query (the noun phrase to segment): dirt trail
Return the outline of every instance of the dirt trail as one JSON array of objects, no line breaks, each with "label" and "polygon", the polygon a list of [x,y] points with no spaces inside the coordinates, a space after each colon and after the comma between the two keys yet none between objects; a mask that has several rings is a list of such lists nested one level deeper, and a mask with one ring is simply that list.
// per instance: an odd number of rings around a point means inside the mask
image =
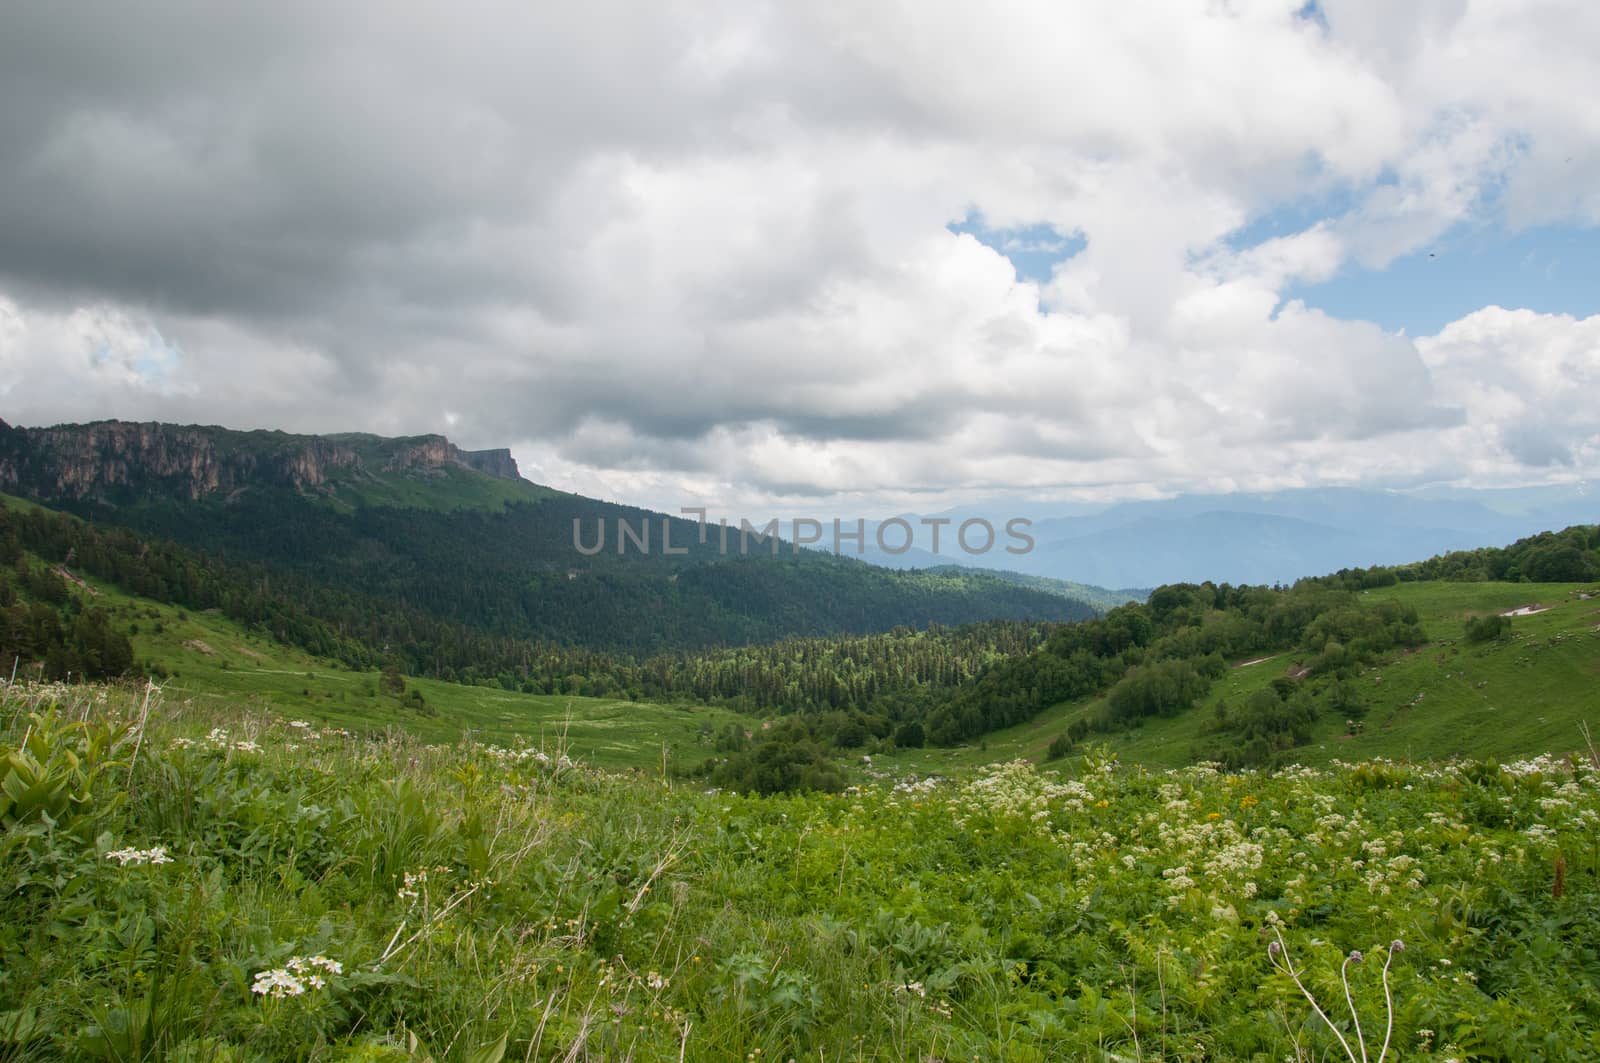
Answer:
[{"label": "dirt trail", "polygon": [[64,566],[55,566],[53,571],[63,579],[85,591],[92,596],[99,596],[100,592],[81,578],[71,572]]}]

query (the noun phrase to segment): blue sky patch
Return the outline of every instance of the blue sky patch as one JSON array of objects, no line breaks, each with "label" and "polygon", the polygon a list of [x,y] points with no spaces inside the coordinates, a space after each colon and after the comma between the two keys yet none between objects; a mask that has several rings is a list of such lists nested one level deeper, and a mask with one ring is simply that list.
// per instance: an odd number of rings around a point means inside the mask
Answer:
[{"label": "blue sky patch", "polygon": [[1452,321],[1489,305],[1584,317],[1600,313],[1600,229],[1545,226],[1512,233],[1498,226],[1460,225],[1433,244],[1396,260],[1383,270],[1369,270],[1350,262],[1335,277],[1320,283],[1292,286],[1283,293],[1286,299],[1299,299],[1336,317],[1365,319],[1412,336],[1432,335]]},{"label": "blue sky patch", "polygon": [[1063,234],[1047,223],[1015,228],[989,228],[979,212],[974,211],[961,221],[946,226],[953,233],[971,235],[980,242],[1002,254],[1012,262],[1019,280],[1047,282],[1051,279],[1055,266],[1081,252],[1087,245],[1086,239],[1078,232]]}]

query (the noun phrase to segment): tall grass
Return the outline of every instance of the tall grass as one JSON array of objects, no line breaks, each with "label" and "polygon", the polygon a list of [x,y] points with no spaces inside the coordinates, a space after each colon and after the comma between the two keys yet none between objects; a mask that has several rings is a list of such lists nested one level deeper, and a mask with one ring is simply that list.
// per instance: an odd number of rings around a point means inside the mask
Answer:
[{"label": "tall grass", "polygon": [[[1600,1048],[1600,961],[1595,958],[1600,774],[1585,763],[1361,767],[1316,773],[1148,775],[1104,759],[1066,763],[1067,777],[1011,766],[953,782],[892,786],[835,797],[746,798],[587,769],[558,748],[428,745],[399,732],[372,739],[249,711],[170,700],[145,688],[12,687],[0,697],[0,1060],[687,1060],[1320,1058],[1361,1036],[1332,1013],[1321,1023],[1264,955],[1269,926],[1320,970],[1379,932],[1409,942],[1381,986],[1350,983],[1349,1010],[1392,1022],[1393,1058],[1591,1058]],[[1325,1001],[1346,987],[1308,984]]]}]

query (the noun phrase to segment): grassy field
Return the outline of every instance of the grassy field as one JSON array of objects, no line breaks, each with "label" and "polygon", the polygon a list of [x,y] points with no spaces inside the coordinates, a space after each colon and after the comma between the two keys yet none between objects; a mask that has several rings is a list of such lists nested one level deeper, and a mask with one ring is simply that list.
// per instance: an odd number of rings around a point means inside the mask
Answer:
[{"label": "grassy field", "polygon": [[445,465],[424,475],[413,471],[393,473],[363,471],[361,476],[351,475],[347,469],[336,470],[327,482],[328,498],[337,507],[348,511],[361,506],[387,506],[432,510],[444,512],[461,509],[499,510],[512,503],[536,502],[565,496],[563,492],[527,481],[493,477],[452,465]]},{"label": "grassy field", "polygon": [[401,698],[381,692],[378,672],[353,672],[246,631],[217,612],[196,613],[134,597],[97,581],[82,581],[93,590],[94,602],[113,611],[117,626],[129,633],[138,662],[157,662],[169,675],[161,681],[168,699],[250,706],[260,711],[331,727],[365,731],[397,727],[427,742],[453,742],[465,738],[501,745],[563,741],[572,757],[604,768],[661,771],[664,763],[693,766],[710,754],[707,736],[735,719],[750,727],[758,721],[715,707],[642,703],[602,698],[536,695],[406,676],[407,690],[421,692],[425,708],[421,712]]},{"label": "grassy field", "polygon": [[[1389,598],[1417,608],[1431,642],[1420,649],[1398,655],[1365,673],[1358,682],[1369,709],[1360,734],[1348,735],[1344,720],[1322,718],[1314,742],[1293,750],[1293,758],[1308,765],[1380,757],[1415,759],[1467,755],[1509,758],[1583,746],[1579,723],[1586,721],[1600,731],[1600,588],[1586,585],[1429,582],[1365,592],[1368,599]],[[1256,690],[1302,666],[1302,655],[1287,652],[1257,663],[1239,662],[1195,709],[1171,719],[1153,719],[1138,728],[1101,737],[1122,759],[1160,769],[1189,763],[1219,700],[1238,706]],[[988,735],[981,743],[956,748],[904,751],[878,759],[880,765],[903,771],[940,772],[1017,758],[1042,760],[1051,741],[1073,720],[1099,712],[1103,698],[1059,705],[1022,725]],[[1461,639],[1467,619],[1533,605],[1545,611],[1513,618],[1510,639],[1473,646]]]},{"label": "grassy field", "polygon": [[428,746],[402,733],[353,738],[221,702],[144,701],[138,689],[18,686],[0,694],[0,1059],[257,1063],[503,1063],[507,1060],[615,1061],[900,1060],[1094,1061],[1589,1060],[1600,1058],[1600,765],[1553,758],[1503,769],[1475,763],[1222,774],[1203,768],[1160,774],[1091,757],[1060,762],[1060,774],[1013,763],[934,783],[887,779],[844,795],[745,797],[568,764],[552,751],[518,754],[473,743]]}]

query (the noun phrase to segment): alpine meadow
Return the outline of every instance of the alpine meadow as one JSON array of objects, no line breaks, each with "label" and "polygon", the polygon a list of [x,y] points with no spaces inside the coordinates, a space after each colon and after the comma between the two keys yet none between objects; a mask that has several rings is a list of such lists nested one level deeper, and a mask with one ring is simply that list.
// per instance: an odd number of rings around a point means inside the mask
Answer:
[{"label": "alpine meadow", "polygon": [[135,5],[0,5],[0,934],[0,1063],[1584,1063],[1600,1059],[1600,260],[1600,129],[1593,106],[1600,9],[1571,0],[1118,0],[813,4],[209,4],[151,0]]}]

